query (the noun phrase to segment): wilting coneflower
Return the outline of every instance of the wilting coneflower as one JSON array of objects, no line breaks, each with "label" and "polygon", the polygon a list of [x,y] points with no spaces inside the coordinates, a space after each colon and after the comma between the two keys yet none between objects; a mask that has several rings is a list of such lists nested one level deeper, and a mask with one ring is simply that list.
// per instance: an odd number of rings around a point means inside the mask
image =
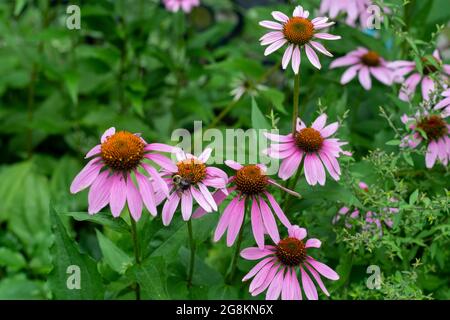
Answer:
[{"label": "wilting coneflower", "polygon": [[[242,257],[248,260],[253,260],[264,259],[254,266],[246,276],[242,280],[246,281],[252,278],[249,290],[253,297],[266,290],[266,300],[276,300],[281,296],[281,300],[302,300],[302,290],[308,300],[318,300],[318,293],[316,287],[316,282],[325,295],[330,296],[321,278],[321,276],[331,280],[338,280],[339,276],[336,272],[326,265],[316,260],[310,256],[308,251],[313,248],[320,248],[321,244],[320,240],[312,238],[304,242],[307,235],[306,229],[297,226],[293,226],[288,229],[288,237],[278,241],[275,241],[275,245],[266,245],[262,248],[253,247],[244,249],[241,253]],[[298,280],[299,275],[301,279],[301,286]]]},{"label": "wilting coneflower", "polygon": [[[355,27],[358,20],[362,28],[368,28],[372,26],[368,24],[373,22],[373,19],[370,17],[374,14],[367,9],[374,4],[372,0],[322,0],[320,8],[320,14],[325,14],[329,15],[331,19],[335,19],[341,12],[347,15],[345,23],[350,26]],[[386,7],[382,10],[387,12],[389,11]]]},{"label": "wilting coneflower", "polygon": [[[88,198],[90,215],[97,213],[109,203],[113,217],[119,217],[126,203],[134,220],[139,220],[142,212],[143,202],[152,215],[157,215],[154,185],[168,196],[168,186],[160,177],[156,169],[144,160],[151,160],[163,168],[168,169],[172,166],[170,159],[153,152],[172,152],[173,148],[167,145],[156,143],[147,144],[139,135],[124,131],[116,132],[115,128],[109,128],[101,138],[101,142],[89,151],[85,158],[92,158],[72,182],[70,190],[73,194],[90,187]],[[143,169],[149,174],[153,181],[138,171],[139,167]],[[133,180],[134,176],[137,186]]]},{"label": "wilting coneflower", "polygon": [[327,33],[319,32],[323,29],[332,26],[335,22],[329,22],[327,17],[318,17],[311,20],[308,18],[310,13],[301,6],[297,6],[293,12],[293,16],[289,17],[283,13],[278,11],[272,12],[272,16],[278,22],[266,20],[260,22],[260,25],[273,31],[269,32],[259,39],[262,46],[268,45],[264,53],[266,56],[274,52],[286,44],[287,48],[284,53],[282,60],[282,66],[285,70],[292,59],[292,68],[295,74],[298,74],[301,61],[301,50],[304,49],[309,60],[316,68],[320,69],[321,65],[315,50],[325,55],[332,57],[332,54],[320,43],[315,41],[315,39],[328,40],[337,40],[342,37]]},{"label": "wilting coneflower", "polygon": [[226,173],[219,169],[211,166],[205,166],[211,154],[212,149],[206,148],[200,156],[196,157],[179,150],[176,153],[177,162],[170,167],[167,167],[162,170],[161,175],[169,187],[170,194],[163,207],[162,214],[162,220],[164,225],[169,225],[177,208],[181,201],[181,213],[184,221],[190,220],[193,208],[194,201],[207,212],[217,211],[217,205],[208,187],[215,189],[223,189],[226,193],[226,186],[228,181],[228,177]]},{"label": "wilting coneflower", "polygon": [[450,89],[446,89],[442,94],[443,99],[438,103],[436,105],[434,108],[434,110],[440,111],[438,110],[444,109],[440,112],[442,112],[442,117],[445,117],[443,118],[450,116]]},{"label": "wilting coneflower", "polygon": [[350,52],[346,55],[333,61],[330,66],[331,69],[339,67],[349,67],[344,73],[341,78],[341,84],[346,84],[352,80],[358,74],[360,84],[367,90],[371,90],[372,84],[371,75],[381,82],[386,85],[391,85],[393,81],[393,74],[392,70],[388,68],[386,62],[377,52],[369,50],[361,47]]},{"label": "wilting coneflower", "polygon": [[193,8],[199,6],[200,4],[200,0],[163,0],[165,6],[168,11],[175,12],[179,11],[180,9],[184,12],[186,13],[190,13]]},{"label": "wilting coneflower", "polygon": [[[356,220],[360,218],[364,219],[365,223],[362,229],[365,231],[370,230],[372,226],[375,226],[375,230],[378,230],[380,237],[383,233],[383,222],[388,228],[392,228],[393,224],[393,220],[390,216],[399,212],[399,209],[394,207],[384,208],[382,209],[383,213],[381,214],[377,213],[373,211],[366,211],[365,216],[363,211],[357,208],[354,208],[343,206],[333,218],[332,221],[333,224],[337,224],[341,219],[345,219],[345,227],[349,229],[353,226],[351,222]],[[360,189],[366,192],[370,191],[369,190],[368,186],[365,182],[360,182],[359,185]],[[398,202],[398,200],[392,197],[389,202],[394,203]]]},{"label": "wilting coneflower", "polygon": [[[410,101],[414,94],[419,83],[421,83],[421,89],[423,100],[429,100],[430,96],[430,93],[434,92],[436,85],[433,80],[432,75],[437,79],[439,79],[443,84],[450,74],[450,65],[443,65],[439,52],[435,50],[432,56],[421,57],[421,62],[422,68],[419,67],[415,61],[396,61],[388,63],[388,67],[394,69],[394,74],[396,81],[402,82],[402,87],[399,94],[399,98],[404,101]],[[405,81],[403,78],[409,74]]]},{"label": "wilting coneflower", "polygon": [[406,115],[401,116],[401,120],[412,132],[405,137],[404,137],[400,146],[405,147],[416,148],[423,141],[427,146],[427,150],[425,158],[426,166],[428,168],[432,168],[438,159],[445,167],[450,159],[450,138],[449,134],[450,130],[450,125],[444,120],[448,115],[426,112],[419,112],[413,117],[409,117]]},{"label": "wilting coneflower", "polygon": [[271,140],[281,144],[273,144],[265,153],[269,156],[276,159],[283,159],[278,175],[281,179],[286,180],[293,176],[297,170],[301,170],[300,164],[304,158],[304,173],[308,184],[313,185],[319,184],[324,186],[326,179],[325,167],[333,179],[337,181],[341,173],[339,164],[337,160],[341,154],[351,155],[340,148],[347,143],[343,142],[336,138],[330,138],[337,130],[339,126],[337,122],[327,125],[326,127],[327,115],[322,113],[313,123],[309,128],[298,118],[295,134],[281,135],[266,133],[266,137]]},{"label": "wilting coneflower", "polygon": [[[281,208],[271,193],[267,190],[269,185],[273,185],[296,196],[300,195],[281,186],[267,176],[265,166],[260,164],[244,166],[228,159],[225,164],[236,171],[236,174],[230,178],[231,185],[228,190],[229,193],[236,192],[232,200],[224,210],[214,234],[214,241],[219,241],[225,232],[227,232],[227,246],[232,246],[244,222],[246,205],[248,205],[251,213],[251,222],[253,234],[256,242],[260,248],[264,248],[264,235],[268,233],[274,242],[279,241],[279,234],[275,218],[273,212],[286,227],[292,226]],[[222,202],[227,197],[222,191],[218,191],[214,196],[218,204]],[[193,216],[197,218],[205,214],[204,210],[199,210]]]}]

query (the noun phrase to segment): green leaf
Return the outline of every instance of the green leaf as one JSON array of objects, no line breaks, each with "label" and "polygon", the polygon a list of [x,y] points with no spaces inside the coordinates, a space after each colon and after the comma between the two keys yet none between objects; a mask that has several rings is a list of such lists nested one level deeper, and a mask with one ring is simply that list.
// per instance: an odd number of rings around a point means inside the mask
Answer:
[{"label": "green leaf", "polygon": [[402,142],[399,140],[391,140],[387,142],[386,141],[386,145],[397,146]]},{"label": "green leaf", "polygon": [[64,79],[66,87],[73,104],[76,105],[78,104],[78,88],[79,78],[78,73],[70,71],[72,72],[68,72],[64,75]]},{"label": "green leaf", "polygon": [[110,213],[102,212],[98,213],[94,215],[90,215],[89,213],[85,212],[66,212],[60,214],[64,215],[69,216],[73,218],[78,221],[87,221],[96,223],[112,229],[113,230],[122,233],[128,233],[130,229],[126,223],[122,218],[113,218]]},{"label": "green leaf", "polygon": [[36,281],[27,279],[22,273],[13,277],[2,279],[0,282],[0,300],[14,300],[18,299],[22,300],[33,299],[42,299],[46,298],[44,291],[44,283],[41,281]]},{"label": "green leaf", "polygon": [[11,270],[14,271],[18,271],[26,266],[26,262],[23,256],[20,252],[16,252],[10,249],[6,248],[0,248],[0,267],[6,267]]},{"label": "green leaf", "polygon": [[419,190],[417,189],[410,195],[409,199],[409,203],[410,205],[414,205],[417,202],[419,194]]},{"label": "green leaf", "polygon": [[[50,210],[50,216],[52,227],[52,231],[54,235],[54,243],[50,250],[53,262],[53,269],[48,277],[49,285],[56,299],[84,300],[85,299],[103,299],[104,295],[104,286],[95,261],[89,255],[80,253],[78,246],[67,234],[66,230],[57,212],[52,207]],[[79,289],[68,286],[76,275],[76,271],[72,274],[68,268],[72,266],[79,268],[79,275],[80,287]]]},{"label": "green leaf", "polygon": [[135,265],[127,271],[127,275],[134,279],[140,285],[142,297],[144,299],[153,299],[164,300],[170,299],[166,285],[167,281],[167,267],[163,257],[152,257],[145,260],[139,265]]},{"label": "green leaf", "polygon": [[28,0],[16,0],[14,10],[14,14],[15,16],[19,16],[26,4],[27,4]]},{"label": "green leaf", "polygon": [[252,127],[255,129],[267,129],[267,130],[271,129],[271,127],[263,114],[260,110],[254,98],[252,98],[252,110],[251,117]]},{"label": "green leaf", "polygon": [[99,245],[103,255],[104,261],[115,271],[121,274],[124,274],[128,268],[132,265],[133,259],[109,239],[100,232],[96,230],[97,237],[99,242]]},{"label": "green leaf", "polygon": [[270,88],[261,91],[261,95],[263,96],[270,101],[277,111],[278,111],[283,114],[287,114],[287,113],[284,107],[284,94],[278,90]]}]

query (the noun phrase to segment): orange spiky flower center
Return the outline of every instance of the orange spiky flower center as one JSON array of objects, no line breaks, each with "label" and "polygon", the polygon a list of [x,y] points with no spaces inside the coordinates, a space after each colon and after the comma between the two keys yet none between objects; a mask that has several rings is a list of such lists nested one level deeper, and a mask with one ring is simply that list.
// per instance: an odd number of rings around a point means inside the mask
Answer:
[{"label": "orange spiky flower center", "polygon": [[206,178],[207,173],[206,172],[206,168],[205,164],[197,159],[187,159],[177,163],[178,171],[176,174],[183,178],[185,180],[192,184],[196,184],[202,181]]},{"label": "orange spiky flower center", "polygon": [[144,149],[145,145],[141,138],[127,131],[120,131],[106,138],[106,139],[101,146],[101,156],[105,164],[110,168],[116,171],[129,171],[137,168],[144,157]]},{"label": "orange spiky flower center", "polygon": [[292,237],[289,237],[281,240],[276,247],[276,253],[275,253],[278,258],[280,262],[287,266],[297,266],[304,262],[306,258],[306,250],[305,245],[302,241]]},{"label": "orange spiky flower center", "polygon": [[243,194],[250,195],[260,194],[266,190],[268,183],[268,178],[261,169],[261,168],[256,165],[247,165],[237,171],[235,178],[235,183],[238,191],[242,192]]},{"label": "orange spiky flower center", "polygon": [[379,66],[381,62],[380,57],[378,53],[374,51],[369,51],[361,57],[361,59],[362,63],[366,65],[366,66],[373,67]]},{"label": "orange spiky flower center", "polygon": [[300,17],[292,17],[283,25],[283,33],[285,37],[290,43],[298,45],[303,45],[309,42],[312,38],[314,34],[314,26],[312,22],[308,19]]},{"label": "orange spiky flower center", "polygon": [[321,149],[322,146],[325,139],[321,136],[320,132],[313,128],[305,128],[295,133],[295,142],[298,147],[302,150],[306,152],[315,152]]},{"label": "orange spiky flower center", "polygon": [[442,137],[448,134],[448,128],[446,123],[441,116],[437,115],[432,115],[424,118],[420,120],[420,121],[417,125],[418,128],[425,132],[428,140],[438,140]]}]

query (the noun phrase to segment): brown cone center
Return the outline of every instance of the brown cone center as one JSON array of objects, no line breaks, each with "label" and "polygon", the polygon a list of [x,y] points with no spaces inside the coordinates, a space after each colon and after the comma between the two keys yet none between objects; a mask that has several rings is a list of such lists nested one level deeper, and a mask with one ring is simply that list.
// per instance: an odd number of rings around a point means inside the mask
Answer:
[{"label": "brown cone center", "polygon": [[235,183],[238,190],[243,193],[247,195],[253,195],[261,193],[265,191],[268,184],[268,178],[257,165],[247,165],[237,171],[235,179]]},{"label": "brown cone center", "polygon": [[314,34],[314,27],[313,23],[309,20],[305,18],[299,17],[292,17],[284,24],[283,29],[283,33],[285,37],[290,43],[298,45],[303,45],[309,42],[312,38]]},{"label": "brown cone center", "polygon": [[281,263],[287,266],[297,266],[304,262],[306,258],[306,249],[304,243],[296,238],[288,237],[280,241],[276,247],[276,255]]},{"label": "brown cone center", "polygon": [[116,171],[129,171],[135,169],[141,162],[144,156],[144,143],[141,138],[129,132],[124,131],[120,131],[109,137],[101,144],[101,156],[105,164],[112,169]]}]

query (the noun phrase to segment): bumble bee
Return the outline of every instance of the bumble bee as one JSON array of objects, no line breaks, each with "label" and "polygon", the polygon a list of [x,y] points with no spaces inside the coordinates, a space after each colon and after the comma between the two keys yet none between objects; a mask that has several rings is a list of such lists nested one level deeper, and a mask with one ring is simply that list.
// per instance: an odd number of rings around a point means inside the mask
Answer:
[{"label": "bumble bee", "polygon": [[189,180],[184,178],[179,175],[174,175],[172,179],[173,182],[177,190],[185,191],[185,190],[189,189],[192,184],[193,183]]}]

